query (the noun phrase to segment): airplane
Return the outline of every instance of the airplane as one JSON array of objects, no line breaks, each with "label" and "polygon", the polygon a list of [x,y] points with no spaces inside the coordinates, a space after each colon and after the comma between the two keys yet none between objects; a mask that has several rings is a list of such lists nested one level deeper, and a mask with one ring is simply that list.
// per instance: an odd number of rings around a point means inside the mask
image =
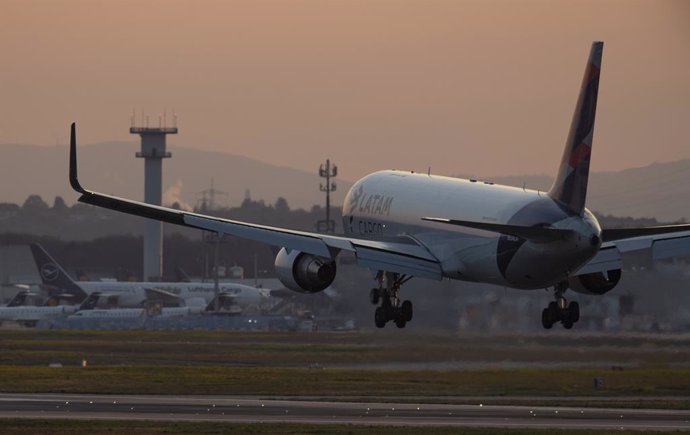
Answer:
[{"label": "airplane", "polygon": [[[179,318],[196,314],[201,314],[204,310],[204,306],[163,307],[156,305],[152,305],[146,308],[117,308],[103,309],[97,308],[99,301],[104,295],[99,292],[93,292],[81,303],[78,309],[69,317],[72,319],[76,318],[105,319],[122,319],[126,318],[135,319],[151,316],[162,317],[172,317]],[[213,309],[213,308],[210,303],[206,308],[207,312]]]},{"label": "airplane", "polygon": [[14,286],[22,289],[15,294],[6,304],[1,306],[7,307],[26,306],[38,306],[41,304],[36,304],[35,301],[44,299],[37,293],[28,290],[29,286],[19,284]]},{"label": "airplane", "polygon": [[413,302],[401,299],[401,286],[413,277],[437,280],[450,279],[487,283],[523,290],[552,290],[555,299],[541,312],[542,327],[549,329],[559,322],[568,330],[579,320],[580,310],[577,301],[568,302],[564,294],[567,289],[591,295],[601,295],[612,290],[621,279],[622,253],[646,249],[657,259],[690,254],[690,224],[626,229],[602,229],[594,215],[585,207],[603,48],[603,41],[594,41],[591,47],[563,156],[554,183],[548,192],[498,185],[493,183],[402,171],[379,171],[366,176],[355,183],[345,197],[343,208],[344,235],[320,234],[213,217],[134,201],[85,189],[77,178],[76,123],[71,124],[69,180],[74,190],[80,194],[80,202],[178,225],[251,239],[280,248],[275,260],[276,273],[285,286],[297,292],[314,293],[322,291],[334,281],[336,274],[336,257],[343,251],[353,253],[357,265],[373,270],[378,285],[369,292],[370,301],[377,306],[373,318],[377,327],[383,327],[391,320],[401,329],[413,318]]},{"label": "airplane", "polygon": [[103,309],[88,309],[80,310],[71,315],[70,318],[96,318],[101,319],[128,318],[135,319],[149,316],[163,318],[179,318],[202,313],[202,309],[198,307],[167,307],[161,308],[160,312],[149,313],[145,308],[125,308]]},{"label": "airplane", "polygon": [[109,319],[121,319],[126,318],[133,319],[145,317],[146,310],[143,308],[116,308],[114,309],[96,309],[80,310],[69,316],[70,319],[75,318],[86,318]]},{"label": "airplane", "polygon": [[25,326],[34,327],[39,320],[69,315],[77,311],[77,307],[70,305],[48,306],[38,306],[18,305],[12,301],[6,306],[0,306],[0,324],[5,321],[14,321]]},{"label": "airplane", "polygon": [[[40,244],[30,244],[32,254],[44,287],[48,289],[54,304],[61,299],[71,299],[82,302],[91,294],[98,293],[101,299],[108,301],[108,305],[116,305],[120,307],[141,307],[147,302],[159,301],[190,306],[206,306],[215,297],[215,287],[213,283],[176,282],[171,283],[159,282],[131,282],[83,281],[75,282]],[[251,307],[260,305],[269,299],[270,295],[269,290],[233,283],[219,283],[219,295],[222,300],[238,307]]]}]

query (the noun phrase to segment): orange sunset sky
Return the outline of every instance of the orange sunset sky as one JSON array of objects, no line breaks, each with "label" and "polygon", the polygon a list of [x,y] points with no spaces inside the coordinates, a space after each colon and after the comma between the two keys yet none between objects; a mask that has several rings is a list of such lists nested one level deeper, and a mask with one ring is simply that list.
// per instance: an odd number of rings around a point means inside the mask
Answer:
[{"label": "orange sunset sky", "polygon": [[309,0],[185,1],[0,1],[0,144],[23,143],[51,146],[66,143],[69,123],[77,120],[81,144],[109,141],[139,141],[128,133],[132,108],[147,110],[154,125],[163,109],[177,111],[180,134],[169,138],[169,144],[230,152],[275,164],[314,171],[328,156],[340,166],[340,177],[352,180],[378,169],[411,169],[449,175],[483,176],[556,172],[592,40],[605,41],[592,167],[594,171],[613,170],[690,157],[690,1],[541,1],[500,0],[478,1]]}]

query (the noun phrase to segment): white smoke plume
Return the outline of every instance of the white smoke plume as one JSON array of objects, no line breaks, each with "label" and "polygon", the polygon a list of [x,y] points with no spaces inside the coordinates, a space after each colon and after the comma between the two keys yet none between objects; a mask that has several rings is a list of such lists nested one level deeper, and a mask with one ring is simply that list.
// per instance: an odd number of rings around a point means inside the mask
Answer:
[{"label": "white smoke plume", "polygon": [[177,202],[179,205],[181,210],[188,211],[193,211],[193,207],[184,201],[181,196],[183,185],[182,181],[178,179],[173,185],[166,189],[163,195],[163,204],[170,207]]}]

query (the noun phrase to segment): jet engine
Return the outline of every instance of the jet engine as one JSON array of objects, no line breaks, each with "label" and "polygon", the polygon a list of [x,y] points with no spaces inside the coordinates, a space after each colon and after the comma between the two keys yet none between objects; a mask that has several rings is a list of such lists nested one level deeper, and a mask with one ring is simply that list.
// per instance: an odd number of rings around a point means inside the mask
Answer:
[{"label": "jet engine", "polygon": [[599,272],[575,276],[570,278],[568,284],[571,289],[579,293],[594,295],[602,295],[612,290],[618,283],[621,277],[621,269],[616,269],[605,272]]},{"label": "jet engine", "polygon": [[275,266],[276,272],[280,280],[287,288],[300,293],[316,293],[324,290],[334,281],[336,273],[336,264],[333,259],[309,254],[294,250],[288,251],[283,247],[275,258]]}]

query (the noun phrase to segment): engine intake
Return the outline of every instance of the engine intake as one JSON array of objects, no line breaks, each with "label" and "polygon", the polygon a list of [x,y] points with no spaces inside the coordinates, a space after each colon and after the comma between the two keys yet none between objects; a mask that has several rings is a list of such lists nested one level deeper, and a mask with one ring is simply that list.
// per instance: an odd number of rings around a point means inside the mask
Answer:
[{"label": "engine intake", "polygon": [[601,272],[579,275],[569,279],[569,287],[573,290],[579,293],[595,295],[601,295],[610,291],[617,285],[621,277],[621,272],[620,268],[615,270],[611,270],[605,273]]},{"label": "engine intake", "polygon": [[336,264],[334,260],[330,258],[322,257],[293,250],[289,252],[283,247],[275,258],[275,266],[276,272],[280,280],[287,288],[300,293],[316,293],[325,290],[334,281],[336,273]]}]

